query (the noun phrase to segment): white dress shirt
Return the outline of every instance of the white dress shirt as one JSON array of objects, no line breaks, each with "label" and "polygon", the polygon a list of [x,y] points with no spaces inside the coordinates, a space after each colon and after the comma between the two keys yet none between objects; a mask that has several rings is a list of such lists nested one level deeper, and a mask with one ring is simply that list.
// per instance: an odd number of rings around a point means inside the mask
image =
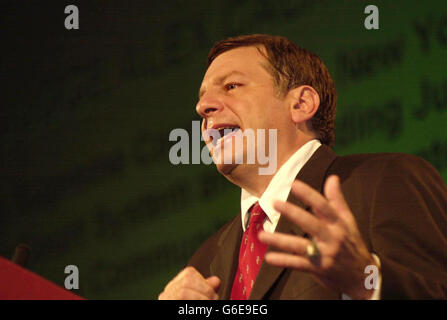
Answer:
[{"label": "white dress shirt", "polygon": [[248,211],[252,205],[258,202],[261,207],[266,214],[267,218],[264,223],[264,230],[268,232],[273,233],[277,225],[280,215],[280,213],[273,208],[273,203],[275,200],[286,201],[288,197],[294,180],[301,169],[317,149],[321,146],[321,142],[315,139],[306,143],[287,160],[279,169],[273,177],[268,186],[260,198],[256,197],[246,190],[242,188],[241,197],[241,209],[243,230],[245,231],[248,221]]},{"label": "white dress shirt", "polygon": [[[314,139],[309,141],[299,149],[280,167],[273,177],[263,194],[259,198],[242,188],[241,193],[241,217],[243,229],[245,232],[249,217],[248,211],[252,205],[258,202],[261,207],[266,214],[266,218],[263,225],[265,231],[272,233],[274,232],[278,223],[281,214],[273,208],[273,202],[277,200],[283,201],[287,201],[293,183],[300,170],[311,157],[317,149],[321,146],[321,141]],[[380,299],[381,275],[379,275],[378,284],[378,288],[374,290],[371,300],[376,300]],[[380,266],[380,260],[374,253],[373,256]],[[348,295],[342,294],[342,299],[351,299]]]}]

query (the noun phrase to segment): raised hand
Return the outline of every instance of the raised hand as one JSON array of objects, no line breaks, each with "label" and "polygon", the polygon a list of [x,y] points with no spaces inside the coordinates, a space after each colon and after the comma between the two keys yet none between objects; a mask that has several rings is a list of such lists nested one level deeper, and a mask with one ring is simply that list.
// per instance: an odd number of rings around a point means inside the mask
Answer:
[{"label": "raised hand", "polygon": [[[310,273],[321,283],[326,286],[348,295],[355,299],[367,299],[372,295],[373,291],[365,288],[364,281],[367,276],[364,272],[366,266],[375,265],[379,270],[379,267],[363,241],[352,213],[342,194],[339,178],[333,175],[326,180],[324,188],[324,196],[303,182],[296,180],[293,185],[291,192],[311,208],[313,214],[289,202],[276,202],[274,207],[283,215],[292,222],[299,226],[303,231],[310,235],[311,239],[287,234],[260,232],[259,237],[260,241],[277,248],[284,252],[268,252],[265,257],[265,261],[272,265],[294,269]],[[308,254],[316,250],[310,258]]]}]

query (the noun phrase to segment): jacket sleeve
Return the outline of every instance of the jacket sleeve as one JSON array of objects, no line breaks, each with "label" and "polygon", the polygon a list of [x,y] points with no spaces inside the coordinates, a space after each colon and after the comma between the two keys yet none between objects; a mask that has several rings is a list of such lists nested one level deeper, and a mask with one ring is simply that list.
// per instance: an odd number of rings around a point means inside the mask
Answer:
[{"label": "jacket sleeve", "polygon": [[370,238],[372,243],[373,251],[380,257],[382,278],[381,299],[387,299],[445,299],[447,295],[447,187],[438,172],[427,162],[419,157],[404,155],[399,155],[388,161],[378,178],[371,205]]}]

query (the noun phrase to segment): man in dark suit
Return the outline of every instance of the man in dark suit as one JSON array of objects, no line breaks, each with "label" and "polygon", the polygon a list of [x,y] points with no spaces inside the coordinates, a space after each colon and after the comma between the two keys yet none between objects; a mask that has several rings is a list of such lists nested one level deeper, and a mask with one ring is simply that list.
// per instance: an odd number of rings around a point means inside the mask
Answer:
[{"label": "man in dark suit", "polygon": [[[445,298],[447,293],[447,189],[441,177],[431,165],[418,157],[401,154],[375,154],[338,157],[330,148],[334,141],[334,126],[336,103],[335,87],[327,69],[318,57],[284,38],[261,35],[249,35],[224,40],[216,44],[210,52],[207,71],[202,82],[196,109],[203,119],[202,130],[218,170],[231,182],[241,187],[241,213],[223,227],[200,247],[183,270],[169,283],[158,298],[165,299],[327,299]],[[275,169],[271,174],[259,174],[264,164],[234,161],[249,158],[250,145],[245,138],[239,149],[231,142],[246,130],[277,130]],[[217,130],[224,135],[217,139],[206,134],[210,130]],[[221,161],[224,153],[231,154],[231,161]],[[255,144],[258,149],[259,137]]]}]

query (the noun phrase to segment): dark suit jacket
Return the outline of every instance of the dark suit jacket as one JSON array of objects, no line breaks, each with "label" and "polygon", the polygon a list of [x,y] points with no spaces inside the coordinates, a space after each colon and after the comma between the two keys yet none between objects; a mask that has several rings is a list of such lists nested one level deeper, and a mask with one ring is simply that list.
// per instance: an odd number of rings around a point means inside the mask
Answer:
[{"label": "dark suit jacket", "polygon": [[[438,173],[430,164],[421,158],[404,154],[364,154],[338,157],[330,148],[322,145],[313,155],[296,177],[322,193],[325,178],[333,173],[340,177],[343,193],[355,217],[361,234],[370,252],[376,253],[381,261],[382,283],[381,299],[398,298],[445,298],[447,294],[447,187]],[[221,299],[229,299],[238,261],[239,248],[242,235],[241,217],[237,215],[202,245],[191,258],[188,265],[193,266],[205,277],[213,275],[217,276],[223,281],[218,293]],[[251,294],[250,299],[339,299],[342,293],[323,287],[310,275],[299,271],[271,266],[263,262]],[[275,231],[305,236],[304,232],[281,216]],[[288,200],[308,210],[299,200],[290,195]]]}]

